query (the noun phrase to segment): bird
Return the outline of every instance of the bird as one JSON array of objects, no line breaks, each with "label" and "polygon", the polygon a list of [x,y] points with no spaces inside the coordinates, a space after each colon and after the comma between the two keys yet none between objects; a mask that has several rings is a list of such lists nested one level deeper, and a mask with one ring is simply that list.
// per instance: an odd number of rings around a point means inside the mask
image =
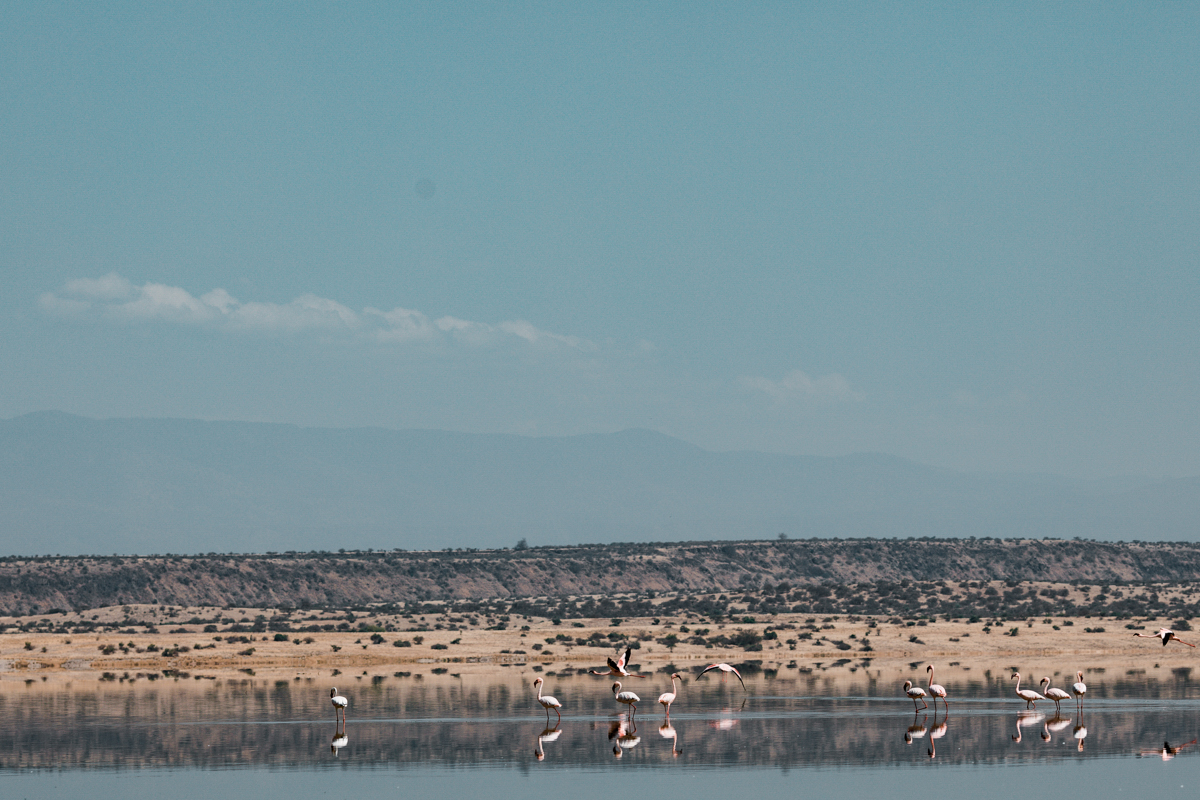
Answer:
[{"label": "bird", "polygon": [[340,749],[344,748],[348,743],[348,739],[344,732],[339,729],[332,738],[331,741],[331,751],[336,758],[339,753]]},{"label": "bird", "polygon": [[916,705],[917,699],[921,700],[923,709],[928,707],[924,700],[926,693],[924,689],[913,685],[912,681],[906,681],[903,688],[906,695],[912,699],[914,703],[914,711],[917,711]]},{"label": "bird", "polygon": [[624,653],[615,661],[610,657],[606,660],[609,667],[609,671],[590,670],[591,674],[605,676],[614,676],[623,678],[634,677],[645,678],[649,675],[632,673],[626,668],[633,648],[627,647]]},{"label": "bird", "polygon": [[558,716],[558,720],[561,721],[561,714],[559,710],[563,705],[555,698],[547,695],[543,696],[541,691],[544,682],[543,678],[539,677],[535,679],[534,684],[537,688],[537,702],[546,710],[547,726],[549,726],[549,710],[553,709]]},{"label": "bird", "polygon": [[666,716],[669,717],[671,704],[675,701],[677,692],[676,681],[682,680],[678,673],[671,674],[672,687],[672,691],[660,695],[657,702],[665,706],[666,712]]},{"label": "bird", "polygon": [[1078,681],[1072,685],[1072,694],[1077,698],[1077,702],[1081,713],[1082,713],[1082,701],[1087,691],[1087,687],[1083,680],[1083,672],[1078,670],[1077,675]]},{"label": "bird", "polygon": [[337,720],[340,710],[340,719],[344,725],[345,720],[345,711],[348,706],[348,700],[343,696],[337,695],[337,688],[331,688],[330,694],[331,702],[335,710],[335,721]]},{"label": "bird", "polygon": [[628,691],[621,691],[622,685],[620,681],[613,682],[612,690],[615,696],[616,701],[626,705],[632,707],[631,722],[636,718],[636,703],[640,701],[640,697],[635,693]]},{"label": "bird", "polygon": [[1045,686],[1043,690],[1045,697],[1053,701],[1056,706],[1056,717],[1060,712],[1060,701],[1070,699],[1071,695],[1067,692],[1061,689],[1050,687],[1050,677],[1045,677],[1041,680],[1040,685]]},{"label": "bird", "polygon": [[944,687],[938,684],[933,684],[934,670],[934,666],[931,664],[927,666],[927,672],[929,673],[927,691],[934,699],[935,712],[936,710],[936,701],[938,698],[942,699],[945,708],[948,713],[948,706],[946,702],[947,693]]},{"label": "bird", "polygon": [[1164,647],[1172,640],[1184,645],[1195,648],[1196,644],[1187,643],[1180,639],[1172,630],[1165,628],[1160,628],[1158,632],[1154,634],[1135,633],[1134,636],[1144,638],[1160,638]]},{"label": "bird", "polygon": [[1020,688],[1021,674],[1018,672],[1011,677],[1017,681],[1015,692],[1020,699],[1025,700],[1027,704],[1027,708],[1032,708],[1036,709],[1036,700],[1046,700],[1044,696],[1032,690],[1023,690]]},{"label": "bird", "polygon": [[732,673],[739,681],[744,691],[746,688],[738,670],[726,663],[714,663],[704,668],[697,677],[698,678],[713,670],[719,670],[723,673]]}]

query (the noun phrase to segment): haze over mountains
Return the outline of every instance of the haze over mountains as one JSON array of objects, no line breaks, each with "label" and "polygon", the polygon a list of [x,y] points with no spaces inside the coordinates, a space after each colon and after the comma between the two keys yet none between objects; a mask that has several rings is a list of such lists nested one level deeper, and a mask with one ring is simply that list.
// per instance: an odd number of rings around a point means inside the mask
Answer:
[{"label": "haze over mountains", "polygon": [[688,540],[836,537],[1081,537],[1105,540],[1198,540],[1200,479],[1080,482],[1052,476],[956,473],[874,453],[831,458],[744,452],[716,453],[652,431],[550,438],[413,430],[300,428],[292,425],[162,419],[96,420],[48,411],[0,421],[0,550],[5,554],[128,554],[511,546],[524,537],[531,545]]}]

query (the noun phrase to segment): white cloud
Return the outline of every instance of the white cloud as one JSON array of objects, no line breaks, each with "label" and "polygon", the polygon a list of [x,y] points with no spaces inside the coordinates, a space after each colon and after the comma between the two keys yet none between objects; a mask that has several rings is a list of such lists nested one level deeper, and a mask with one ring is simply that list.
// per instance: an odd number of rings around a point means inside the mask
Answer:
[{"label": "white cloud", "polygon": [[96,316],[103,319],[223,327],[240,330],[295,334],[307,331],[339,332],[393,344],[446,341],[474,347],[510,342],[594,351],[595,346],[587,340],[541,330],[525,320],[502,321],[494,325],[446,316],[433,321],[420,311],[398,307],[386,312],[370,306],[359,312],[330,299],[307,293],[285,304],[255,301],[241,302],[221,287],[197,296],[182,288],[151,282],[138,286],[113,272],[98,279],[74,279],[55,292],[44,293],[37,302],[46,313],[62,316]]},{"label": "white cloud", "polygon": [[777,381],[760,376],[743,376],[738,379],[741,385],[750,390],[763,393],[770,397],[778,404],[797,402],[826,403],[861,402],[866,398],[864,393],[853,390],[844,376],[836,373],[815,378],[799,370],[793,370]]}]

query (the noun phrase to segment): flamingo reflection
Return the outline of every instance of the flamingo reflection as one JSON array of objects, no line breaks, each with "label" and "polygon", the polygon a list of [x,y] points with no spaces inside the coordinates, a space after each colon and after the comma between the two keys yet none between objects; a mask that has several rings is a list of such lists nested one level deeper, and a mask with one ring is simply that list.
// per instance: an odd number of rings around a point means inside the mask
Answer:
[{"label": "flamingo reflection", "polygon": [[746,701],[744,699],[740,707],[735,710],[729,707],[722,709],[720,718],[708,722],[709,726],[719,730],[730,730],[738,724],[738,720],[733,716],[737,713],[745,709]]},{"label": "flamingo reflection", "polygon": [[661,736],[665,739],[670,739],[672,742],[672,753],[673,757],[678,757],[682,752],[678,747],[678,731],[673,727],[669,721],[664,721],[658,730]]},{"label": "flamingo reflection", "polygon": [[1042,740],[1049,743],[1052,739],[1052,733],[1060,731],[1068,727],[1072,724],[1072,719],[1068,717],[1063,717],[1059,714],[1047,720],[1043,725]]},{"label": "flamingo reflection", "polygon": [[1079,752],[1083,752],[1084,746],[1084,741],[1088,734],[1088,730],[1081,718],[1080,722],[1073,730],[1073,735],[1077,742],[1077,749]]},{"label": "flamingo reflection", "polygon": [[1173,747],[1165,741],[1162,748],[1156,749],[1144,749],[1139,752],[1139,757],[1145,757],[1160,756],[1164,762],[1173,759],[1182,749],[1197,743],[1197,739],[1194,739],[1179,746]]},{"label": "flamingo reflection", "polygon": [[340,750],[348,744],[348,739],[343,728],[335,729],[335,733],[331,740],[331,751],[336,758],[338,755]]},{"label": "flamingo reflection", "polygon": [[1036,711],[1022,711],[1017,715],[1016,726],[1017,734],[1011,737],[1014,742],[1019,743],[1022,741],[1022,726],[1033,725],[1041,722],[1045,719],[1045,715]]},{"label": "flamingo reflection", "polygon": [[930,759],[936,758],[936,741],[946,735],[948,728],[947,719],[944,718],[941,723],[937,723],[935,714],[935,725],[929,730],[930,748],[927,753]]},{"label": "flamingo reflection", "polygon": [[543,761],[545,757],[543,744],[547,742],[555,742],[563,732],[557,725],[553,728],[547,727],[537,736],[535,750],[535,755],[538,761]]},{"label": "flamingo reflection", "polygon": [[640,737],[636,735],[636,727],[627,727],[624,719],[611,722],[608,736],[609,740],[614,742],[613,752],[616,757],[621,758],[624,751],[637,745],[640,741]]},{"label": "flamingo reflection", "polygon": [[917,722],[917,714],[915,711],[913,724],[908,727],[904,736],[904,740],[906,744],[911,744],[916,739],[922,738],[928,733],[924,723],[928,715],[923,716],[919,724]]}]

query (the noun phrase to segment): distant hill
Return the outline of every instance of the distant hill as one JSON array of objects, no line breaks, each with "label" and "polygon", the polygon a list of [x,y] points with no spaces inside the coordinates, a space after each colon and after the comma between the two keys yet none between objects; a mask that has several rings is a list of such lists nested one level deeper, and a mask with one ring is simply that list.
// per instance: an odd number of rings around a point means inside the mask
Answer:
[{"label": "distant hill", "polygon": [[[1130,589],[1128,584],[1191,584],[1200,578],[1200,545],[1188,543],[1122,544],[1067,540],[850,540],[601,545],[472,551],[314,553],[219,556],[0,558],[0,613],[18,614],[143,603],[181,606],[322,607],[433,601],[475,602],[524,598],[560,598],[524,606],[543,616],[646,616],[654,593],[682,592],[674,607],[726,614],[729,603],[713,594],[756,592],[771,614],[789,608],[807,613],[934,614],[956,617],[1010,615],[1016,618],[1054,614],[1125,614],[1168,613],[1168,600],[1154,587],[1149,594]],[[1079,591],[1050,593],[1014,588],[1018,582],[1032,580],[1050,583],[1124,584],[1127,589],[1081,597]],[[1189,593],[1187,605],[1170,604],[1170,612],[1193,617],[1200,609]],[[1008,581],[1004,594],[981,591],[980,581]],[[563,599],[602,595],[599,605]],[[708,596],[707,601],[685,600],[689,593]],[[832,592],[832,585],[858,587]]]},{"label": "distant hill", "polygon": [[0,554],[128,554],[511,546],[521,538],[538,545],[695,540],[830,537],[1080,537],[1105,540],[1198,540],[1200,478],[1130,484],[1075,482],[1051,476],[956,473],[874,453],[832,458],[741,452],[710,452],[664,435],[644,430],[570,437],[532,437],[411,430],[302,428],[290,425],[158,419],[95,420],[59,413],[36,413],[0,422]]}]

